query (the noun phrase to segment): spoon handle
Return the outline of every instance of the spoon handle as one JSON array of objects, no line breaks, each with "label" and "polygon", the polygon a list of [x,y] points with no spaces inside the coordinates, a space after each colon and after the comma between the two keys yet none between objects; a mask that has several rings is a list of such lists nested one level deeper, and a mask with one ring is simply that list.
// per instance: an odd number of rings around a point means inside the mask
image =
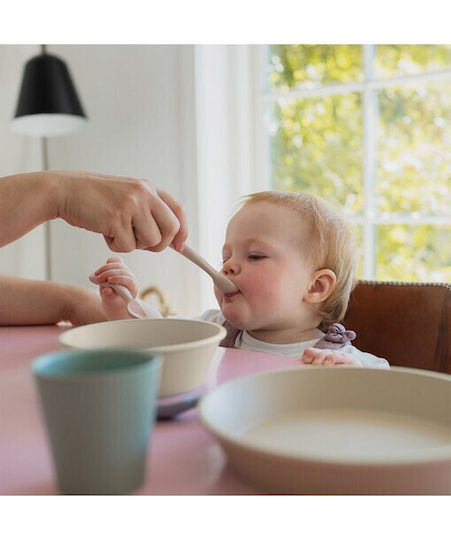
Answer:
[{"label": "spoon handle", "polygon": [[216,286],[224,293],[230,293],[235,292],[239,289],[225,276],[217,271],[204,259],[191,248],[185,244],[185,248],[180,253],[202,269],[209,275],[211,276]]},{"label": "spoon handle", "polygon": [[127,287],[124,286],[119,284],[108,284],[109,287],[113,288],[116,293],[125,301],[127,302],[131,302],[135,301],[135,300]]},{"label": "spoon handle", "polygon": [[185,245],[184,250],[180,253],[190,260],[195,264],[201,268],[208,274],[213,277],[217,272],[208,262],[199,255],[191,248]]}]

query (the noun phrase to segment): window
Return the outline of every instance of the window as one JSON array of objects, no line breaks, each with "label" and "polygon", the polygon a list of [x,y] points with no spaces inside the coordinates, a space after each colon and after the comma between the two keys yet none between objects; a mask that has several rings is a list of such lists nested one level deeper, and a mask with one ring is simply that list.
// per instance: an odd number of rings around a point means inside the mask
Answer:
[{"label": "window", "polygon": [[451,281],[451,45],[274,45],[266,47],[263,64],[265,84],[260,103],[265,129],[261,146],[269,184],[273,190],[305,191],[321,196],[342,208],[347,219],[355,225],[361,256],[357,277],[366,279],[424,281]]}]

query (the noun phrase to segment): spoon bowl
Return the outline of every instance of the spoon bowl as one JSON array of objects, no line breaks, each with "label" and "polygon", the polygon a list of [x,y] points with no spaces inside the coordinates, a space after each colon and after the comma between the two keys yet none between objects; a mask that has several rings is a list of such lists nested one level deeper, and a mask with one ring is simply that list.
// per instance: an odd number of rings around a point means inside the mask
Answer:
[{"label": "spoon bowl", "polygon": [[108,284],[121,298],[127,302],[127,309],[130,315],[136,318],[141,319],[145,319],[162,318],[161,313],[155,308],[154,308],[147,303],[134,298],[128,289],[124,286],[117,284]]}]

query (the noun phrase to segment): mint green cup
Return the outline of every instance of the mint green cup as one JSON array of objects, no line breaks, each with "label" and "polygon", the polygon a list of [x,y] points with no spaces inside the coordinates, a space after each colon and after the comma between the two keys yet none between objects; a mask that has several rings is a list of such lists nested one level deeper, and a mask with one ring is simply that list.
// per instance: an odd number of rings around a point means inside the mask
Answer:
[{"label": "mint green cup", "polygon": [[53,457],[59,489],[64,494],[122,494],[137,488],[144,480],[148,447],[155,418],[161,363],[160,359],[144,352],[111,349],[84,351],[60,351],[37,357],[32,364],[32,370],[36,381]]}]

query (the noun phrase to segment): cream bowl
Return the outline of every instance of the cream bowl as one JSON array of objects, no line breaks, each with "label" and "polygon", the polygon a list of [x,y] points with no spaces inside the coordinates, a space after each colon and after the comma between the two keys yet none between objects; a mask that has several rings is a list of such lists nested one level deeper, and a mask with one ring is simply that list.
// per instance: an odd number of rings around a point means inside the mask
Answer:
[{"label": "cream bowl", "polygon": [[451,376],[430,371],[396,368],[388,370],[327,367],[310,367],[260,373],[230,381],[214,389],[203,398],[197,409],[202,423],[217,439],[224,449],[232,468],[248,482],[269,493],[278,494],[451,494]]},{"label": "cream bowl", "polygon": [[61,334],[58,342],[65,348],[76,349],[119,348],[145,351],[161,357],[162,361],[159,397],[166,397],[194,390],[202,384],[204,380],[218,344],[226,335],[226,330],[221,326],[213,323],[196,320],[175,318],[163,319],[135,319],[112,321],[92,324],[71,329]]}]

